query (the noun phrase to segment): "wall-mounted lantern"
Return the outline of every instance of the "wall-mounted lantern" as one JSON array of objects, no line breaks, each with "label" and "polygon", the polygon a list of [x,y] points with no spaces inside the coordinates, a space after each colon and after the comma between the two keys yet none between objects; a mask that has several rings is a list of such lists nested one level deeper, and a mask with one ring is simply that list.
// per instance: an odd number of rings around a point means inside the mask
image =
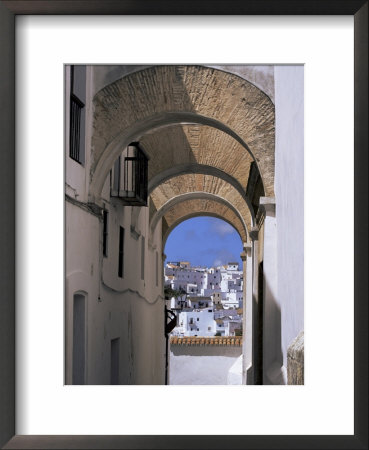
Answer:
[{"label": "wall-mounted lantern", "polygon": [[111,173],[111,197],[116,197],[122,200],[126,205],[135,206],[147,206],[148,172],[148,157],[144,151],[140,146],[138,142],[133,142],[127,146],[115,163]]}]

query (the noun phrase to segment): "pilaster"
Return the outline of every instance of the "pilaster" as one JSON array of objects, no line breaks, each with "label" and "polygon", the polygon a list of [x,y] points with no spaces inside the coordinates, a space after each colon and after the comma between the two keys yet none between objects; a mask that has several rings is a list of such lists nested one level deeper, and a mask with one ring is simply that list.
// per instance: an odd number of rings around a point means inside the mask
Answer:
[{"label": "pilaster", "polygon": [[269,197],[260,197],[260,208],[265,217],[264,218],[263,285],[263,380],[263,384],[281,384],[281,372],[283,363],[281,349],[281,308],[279,302],[277,288],[277,234],[276,211],[276,205],[275,198]]},{"label": "pilaster", "polygon": [[244,243],[244,252],[240,255],[243,262],[243,335],[243,363],[242,380],[243,384],[247,384],[247,371],[251,372],[252,362],[252,320],[252,243]]}]

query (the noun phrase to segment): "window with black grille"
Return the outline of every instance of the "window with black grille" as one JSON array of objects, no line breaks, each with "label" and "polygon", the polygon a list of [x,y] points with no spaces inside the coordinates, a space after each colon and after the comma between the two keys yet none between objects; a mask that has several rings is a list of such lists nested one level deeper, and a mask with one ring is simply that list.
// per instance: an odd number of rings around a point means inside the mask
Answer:
[{"label": "window with black grille", "polygon": [[135,206],[147,206],[148,169],[148,157],[140,146],[138,142],[134,142],[127,146],[115,163],[112,171],[111,172],[111,196],[120,198],[125,204]]},{"label": "window with black grille", "polygon": [[86,90],[86,66],[72,66],[70,71],[71,77],[70,102],[70,123],[69,146],[69,156],[77,162],[83,165],[85,158],[84,146],[85,144],[85,112]]},{"label": "window with black grille", "polygon": [[103,256],[106,257],[108,256],[108,211],[104,210],[103,213]]},{"label": "window with black grille", "polygon": [[254,211],[255,217],[258,211],[259,205],[259,201],[260,197],[265,195],[264,190],[263,183],[261,178],[260,173],[256,164],[254,160],[250,166],[249,177],[246,192],[247,197],[250,199],[251,205]]}]

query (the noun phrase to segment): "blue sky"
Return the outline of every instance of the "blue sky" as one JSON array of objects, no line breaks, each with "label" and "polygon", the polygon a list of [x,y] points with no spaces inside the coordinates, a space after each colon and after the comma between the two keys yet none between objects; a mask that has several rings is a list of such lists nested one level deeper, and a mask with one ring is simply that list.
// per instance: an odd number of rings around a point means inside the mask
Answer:
[{"label": "blue sky", "polygon": [[242,243],[238,234],[234,228],[225,221],[211,217],[196,217],[183,222],[175,228],[169,236],[167,240],[164,252],[167,256],[166,261],[189,261],[194,265],[198,265],[210,267],[226,264],[229,262],[238,262],[241,264],[240,254],[242,251]]}]

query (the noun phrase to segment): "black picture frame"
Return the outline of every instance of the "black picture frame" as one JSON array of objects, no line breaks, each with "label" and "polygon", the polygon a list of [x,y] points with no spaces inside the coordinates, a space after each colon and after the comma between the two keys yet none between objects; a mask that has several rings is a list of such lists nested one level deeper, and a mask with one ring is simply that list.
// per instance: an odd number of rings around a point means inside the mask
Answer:
[{"label": "black picture frame", "polygon": [[[2,208],[0,223],[0,295],[0,445],[7,449],[91,449],[95,448],[108,449],[218,449],[222,448],[233,449],[368,449],[368,194],[368,0],[188,0],[184,1],[162,0],[25,0],[0,1],[0,193]],[[130,436],[15,436],[15,293],[16,289],[15,268],[15,101],[15,16],[19,14],[133,14],[166,15],[170,14],[243,15],[354,15],[355,69],[354,109],[355,121],[354,139],[355,191],[354,242],[354,317],[355,321],[354,380],[354,435],[344,436],[255,436],[251,435],[211,436]]]}]

